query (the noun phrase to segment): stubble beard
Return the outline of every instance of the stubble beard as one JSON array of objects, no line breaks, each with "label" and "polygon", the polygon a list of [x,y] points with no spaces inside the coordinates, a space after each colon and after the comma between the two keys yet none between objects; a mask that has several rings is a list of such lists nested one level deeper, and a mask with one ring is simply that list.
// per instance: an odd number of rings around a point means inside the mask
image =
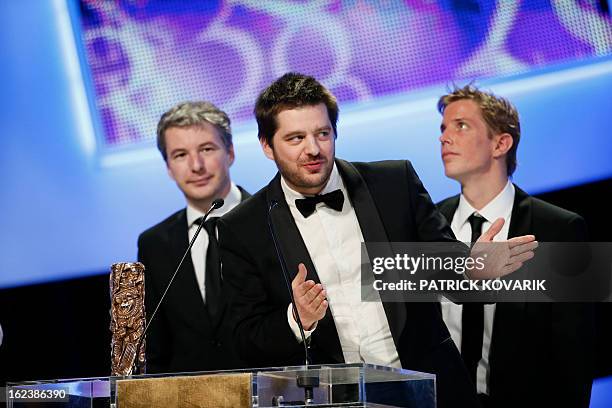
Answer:
[{"label": "stubble beard", "polygon": [[302,163],[297,163],[295,168],[283,162],[276,161],[277,167],[283,177],[292,188],[297,191],[300,190],[308,190],[317,189],[317,193],[323,189],[327,183],[330,177],[332,169],[332,166],[327,160],[324,164],[321,173],[303,175],[302,171],[307,171],[302,169]]}]

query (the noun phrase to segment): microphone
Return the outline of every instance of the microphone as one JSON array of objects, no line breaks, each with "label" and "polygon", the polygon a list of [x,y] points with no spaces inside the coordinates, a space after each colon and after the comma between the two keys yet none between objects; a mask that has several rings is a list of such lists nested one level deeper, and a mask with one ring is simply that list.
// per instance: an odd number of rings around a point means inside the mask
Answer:
[{"label": "microphone", "polygon": [[[284,278],[291,302],[293,314],[297,323],[304,348],[304,358],[306,369],[310,362],[310,347],[306,339],[304,330],[293,294],[291,283],[288,273],[285,259],[278,243],[278,239],[272,221],[272,210],[278,206],[278,201],[272,199],[268,211],[268,226],[274,245],[281,268],[282,273]],[[305,398],[305,404],[307,405],[313,402],[314,398],[313,388],[319,386],[319,376],[309,375],[307,371],[301,374],[298,374],[296,379],[298,387],[304,388]],[[274,396],[273,403],[279,398],[283,398]]]},{"label": "microphone", "polygon": [[[142,336],[136,349],[139,350],[142,342],[145,338],[149,327],[160,307],[166,295],[173,283],[173,282],[197,238],[211,212],[223,206],[225,201],[221,198],[216,198],[213,202],[203,217],[194,235],[189,244],[172,276],[146,325]],[[135,361],[136,369],[138,364],[138,358]],[[146,283],[146,276],[145,281]]]},{"label": "microphone", "polygon": [[309,347],[307,343],[304,330],[294,297],[289,276],[287,270],[285,259],[280,249],[275,231],[271,218],[272,210],[278,206],[278,202],[276,200],[272,200],[269,207],[268,216],[268,224],[270,232],[281,268],[286,285],[291,301],[293,314],[296,318],[296,320],[300,333],[304,347],[304,355],[305,365],[310,365]]}]

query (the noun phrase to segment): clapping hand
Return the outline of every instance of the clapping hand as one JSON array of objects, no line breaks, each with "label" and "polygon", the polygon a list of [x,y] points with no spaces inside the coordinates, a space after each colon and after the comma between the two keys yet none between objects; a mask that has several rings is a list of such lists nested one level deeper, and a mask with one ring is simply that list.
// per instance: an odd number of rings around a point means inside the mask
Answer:
[{"label": "clapping hand", "polygon": [[[325,315],[328,305],[326,298],[326,292],[321,283],[316,283],[312,280],[306,280],[307,271],[304,264],[300,263],[298,267],[298,272],[291,284],[294,298],[301,322],[305,330],[310,330],[315,326],[316,322],[322,319]],[[295,314],[293,318],[297,321]]]}]

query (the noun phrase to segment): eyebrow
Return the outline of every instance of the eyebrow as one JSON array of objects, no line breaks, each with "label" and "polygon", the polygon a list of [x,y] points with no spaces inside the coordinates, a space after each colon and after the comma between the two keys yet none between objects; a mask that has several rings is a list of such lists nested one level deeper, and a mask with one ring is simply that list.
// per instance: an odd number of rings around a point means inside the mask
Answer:
[{"label": "eyebrow", "polygon": [[[296,131],[291,131],[283,135],[282,138],[288,138],[297,135],[302,135],[308,132],[301,130],[294,130]],[[325,130],[330,131],[332,130],[332,127],[328,125],[324,125],[315,129],[315,133],[318,132]]]},{"label": "eyebrow", "polygon": [[[213,141],[208,141],[203,143],[202,143],[197,146],[198,149],[201,148],[209,146],[217,147],[217,148],[221,147],[219,144]],[[178,147],[180,148],[176,148],[168,154],[172,155],[179,152],[186,152],[190,149],[182,147]]]},{"label": "eyebrow", "polygon": [[198,148],[209,146],[220,147],[220,145],[214,141],[208,141],[206,142],[199,145],[198,144]]}]

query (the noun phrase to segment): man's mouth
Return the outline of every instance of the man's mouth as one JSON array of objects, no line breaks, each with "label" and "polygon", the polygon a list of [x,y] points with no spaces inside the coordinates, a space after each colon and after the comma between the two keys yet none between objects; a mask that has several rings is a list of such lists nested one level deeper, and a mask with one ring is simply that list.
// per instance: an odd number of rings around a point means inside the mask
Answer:
[{"label": "man's mouth", "polygon": [[312,161],[304,163],[303,166],[306,169],[310,172],[316,172],[320,170],[323,166],[325,162],[326,161],[320,160],[316,160],[318,161]]},{"label": "man's mouth", "polygon": [[208,184],[212,178],[212,176],[209,177],[201,178],[200,178],[192,180],[189,181],[189,184],[191,184],[195,186],[204,186]]}]

